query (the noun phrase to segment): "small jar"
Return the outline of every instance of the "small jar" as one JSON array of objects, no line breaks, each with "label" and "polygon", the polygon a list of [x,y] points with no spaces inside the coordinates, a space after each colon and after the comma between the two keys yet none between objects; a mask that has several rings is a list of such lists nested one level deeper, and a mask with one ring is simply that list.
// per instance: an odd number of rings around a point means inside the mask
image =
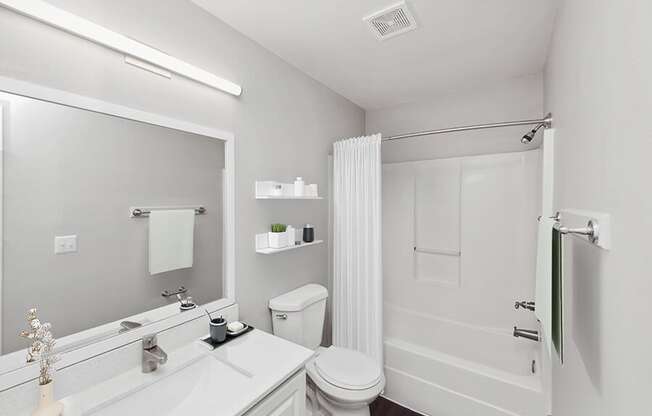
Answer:
[{"label": "small jar", "polygon": [[305,224],[303,228],[303,241],[307,243],[310,243],[314,241],[314,229],[313,225],[309,224]]},{"label": "small jar", "polygon": [[304,196],[304,191],[305,183],[302,178],[303,177],[297,177],[295,181],[294,182],[294,195],[297,196]]}]

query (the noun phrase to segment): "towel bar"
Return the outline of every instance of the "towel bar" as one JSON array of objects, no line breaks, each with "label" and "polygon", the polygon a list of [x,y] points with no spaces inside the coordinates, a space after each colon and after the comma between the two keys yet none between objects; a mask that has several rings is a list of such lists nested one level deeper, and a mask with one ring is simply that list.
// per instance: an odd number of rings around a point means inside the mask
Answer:
[{"label": "towel bar", "polygon": [[591,243],[597,243],[599,239],[599,225],[592,220],[589,220],[586,227],[574,228],[564,227],[558,222],[553,226],[562,234],[570,234],[581,235],[586,236]]},{"label": "towel bar", "polygon": [[183,294],[187,293],[188,289],[183,286],[179,286],[179,288],[175,290],[171,291],[166,289],[161,292],[162,296],[167,298],[168,297],[175,296],[179,294]]},{"label": "towel bar", "polygon": [[[163,208],[133,208],[130,210],[131,214],[131,217],[135,217],[137,218],[144,217],[148,217],[152,210],[162,210],[181,209],[185,208],[179,208],[173,207],[167,208],[161,207]],[[202,206],[194,208],[196,215],[201,215],[206,213],[205,207]],[[184,209],[189,209],[188,207]]]}]

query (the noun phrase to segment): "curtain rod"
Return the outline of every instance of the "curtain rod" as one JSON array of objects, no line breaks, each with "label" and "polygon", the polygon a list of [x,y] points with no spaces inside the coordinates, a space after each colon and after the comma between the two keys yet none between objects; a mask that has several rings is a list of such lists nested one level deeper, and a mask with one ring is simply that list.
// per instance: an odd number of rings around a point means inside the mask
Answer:
[{"label": "curtain rod", "polygon": [[540,119],[523,120],[488,124],[471,125],[469,126],[463,126],[441,129],[407,133],[383,138],[382,141],[390,141],[408,138],[447,133],[465,131],[513,126],[530,125],[542,124],[546,128],[550,128],[552,125],[552,116],[549,112],[544,118]]}]

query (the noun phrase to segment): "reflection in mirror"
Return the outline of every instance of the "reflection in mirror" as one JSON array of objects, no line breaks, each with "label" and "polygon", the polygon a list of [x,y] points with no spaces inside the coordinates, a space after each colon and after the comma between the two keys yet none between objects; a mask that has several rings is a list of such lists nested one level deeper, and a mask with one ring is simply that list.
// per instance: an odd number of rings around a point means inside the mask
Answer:
[{"label": "reflection in mirror", "polygon": [[[0,315],[1,352],[24,362],[27,342],[18,335],[26,324],[25,315],[30,308],[37,308],[40,318],[51,323],[54,335],[59,339],[59,350],[65,351],[151,323],[180,312],[180,303],[202,304],[222,297],[222,170],[224,166],[224,142],[217,139],[0,92],[3,120],[3,234],[2,311]],[[142,209],[141,215],[132,215],[135,208]],[[173,296],[161,296],[166,289]]]}]

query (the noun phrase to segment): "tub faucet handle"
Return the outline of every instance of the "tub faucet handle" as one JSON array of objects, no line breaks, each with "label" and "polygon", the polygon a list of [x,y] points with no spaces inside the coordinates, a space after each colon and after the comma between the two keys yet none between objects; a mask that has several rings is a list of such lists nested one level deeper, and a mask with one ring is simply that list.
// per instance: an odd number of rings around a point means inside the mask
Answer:
[{"label": "tub faucet handle", "polygon": [[516,301],[514,307],[515,305],[515,309],[523,308],[532,311],[536,310],[535,309],[535,302],[531,301]]}]

